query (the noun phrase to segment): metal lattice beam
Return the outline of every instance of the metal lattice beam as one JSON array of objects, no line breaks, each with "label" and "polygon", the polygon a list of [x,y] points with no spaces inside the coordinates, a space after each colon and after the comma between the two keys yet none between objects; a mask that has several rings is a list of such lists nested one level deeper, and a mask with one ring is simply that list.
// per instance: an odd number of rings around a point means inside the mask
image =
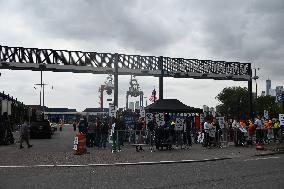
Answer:
[{"label": "metal lattice beam", "polygon": [[[132,55],[118,54],[118,59],[115,59],[115,53],[109,53],[88,52],[59,50],[15,47],[1,46],[0,44],[0,69],[37,70],[43,70],[59,72],[69,72],[107,74],[111,74],[115,72],[115,63],[118,67],[118,74],[121,75],[125,74],[130,75],[144,75],[170,77],[185,78],[208,79],[215,79],[234,80],[247,81],[251,79],[249,67],[250,63],[229,62],[221,61],[190,59],[164,57],[148,56]],[[162,65],[159,66],[159,58],[162,58]]]}]

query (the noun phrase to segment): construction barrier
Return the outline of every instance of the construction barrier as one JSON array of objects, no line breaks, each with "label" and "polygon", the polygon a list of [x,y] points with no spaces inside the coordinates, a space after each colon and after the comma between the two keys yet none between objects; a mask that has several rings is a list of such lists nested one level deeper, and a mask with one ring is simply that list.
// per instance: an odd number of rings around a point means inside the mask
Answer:
[{"label": "construction barrier", "polygon": [[77,133],[74,141],[74,145],[73,149],[74,151],[74,155],[81,155],[86,153],[87,152],[86,143],[86,135],[81,133]]}]

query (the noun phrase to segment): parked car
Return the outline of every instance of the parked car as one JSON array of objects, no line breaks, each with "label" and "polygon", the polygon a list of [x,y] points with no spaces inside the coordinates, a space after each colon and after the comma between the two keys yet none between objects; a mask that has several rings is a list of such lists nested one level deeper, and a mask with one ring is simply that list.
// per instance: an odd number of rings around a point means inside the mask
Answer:
[{"label": "parked car", "polygon": [[55,130],[56,132],[57,130],[58,125],[55,123],[51,123],[52,134],[54,134]]},{"label": "parked car", "polygon": [[47,120],[42,120],[44,121],[39,121],[31,122],[30,127],[30,137],[33,138],[49,138],[50,140],[52,133],[52,128],[49,121]]}]

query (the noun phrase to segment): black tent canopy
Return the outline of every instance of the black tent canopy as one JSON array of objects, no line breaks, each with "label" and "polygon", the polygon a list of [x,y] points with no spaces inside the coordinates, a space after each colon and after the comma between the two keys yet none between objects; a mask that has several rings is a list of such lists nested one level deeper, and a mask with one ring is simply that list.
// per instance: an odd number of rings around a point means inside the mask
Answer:
[{"label": "black tent canopy", "polygon": [[154,103],[146,107],[145,108],[146,112],[156,112],[173,113],[203,113],[203,110],[199,108],[196,108],[188,106],[176,99],[159,99]]}]

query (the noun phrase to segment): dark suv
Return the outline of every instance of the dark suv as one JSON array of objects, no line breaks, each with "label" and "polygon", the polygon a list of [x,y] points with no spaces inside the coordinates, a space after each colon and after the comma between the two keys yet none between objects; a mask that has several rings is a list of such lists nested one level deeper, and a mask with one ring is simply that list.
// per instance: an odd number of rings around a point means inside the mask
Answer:
[{"label": "dark suv", "polygon": [[30,127],[30,137],[33,138],[49,138],[50,140],[52,133],[52,131],[50,123],[48,120],[42,120],[44,121],[39,121],[31,122]]}]

